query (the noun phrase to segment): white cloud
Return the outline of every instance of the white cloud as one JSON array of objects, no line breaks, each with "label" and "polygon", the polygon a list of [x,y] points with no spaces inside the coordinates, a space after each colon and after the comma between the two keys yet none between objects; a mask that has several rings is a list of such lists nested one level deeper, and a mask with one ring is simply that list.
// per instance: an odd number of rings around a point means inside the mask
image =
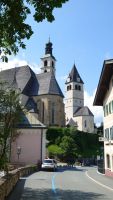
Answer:
[{"label": "white cloud", "polygon": [[0,71],[8,69],[22,66],[27,65],[28,65],[32,68],[35,73],[39,73],[40,69],[40,67],[35,63],[28,63],[26,60],[17,58],[12,58],[12,59],[7,62],[9,63],[1,62],[0,63]]},{"label": "white cloud", "polygon": [[0,62],[0,71],[3,70],[4,70],[16,67],[27,65],[27,62],[25,60],[21,60],[17,58],[15,58],[13,59],[8,61],[8,63],[2,62]]},{"label": "white cloud", "polygon": [[84,105],[89,107],[89,108],[94,115],[94,120],[97,126],[100,125],[100,124],[103,120],[103,110],[102,106],[93,106],[94,97],[95,97],[96,90],[95,90],[92,95],[89,95],[87,91],[84,92]]}]

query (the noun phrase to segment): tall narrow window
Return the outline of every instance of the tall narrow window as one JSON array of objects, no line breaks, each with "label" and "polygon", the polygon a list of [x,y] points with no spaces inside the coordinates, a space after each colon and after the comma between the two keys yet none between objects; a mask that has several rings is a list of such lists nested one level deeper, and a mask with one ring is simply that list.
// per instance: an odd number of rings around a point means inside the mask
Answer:
[{"label": "tall narrow window", "polygon": [[52,60],[52,67],[54,67],[54,62]]},{"label": "tall narrow window", "polygon": [[81,90],[81,86],[79,85],[78,84],[78,89]]},{"label": "tall narrow window", "polygon": [[75,86],[75,90],[79,89],[78,88],[76,84]]},{"label": "tall narrow window", "polygon": [[105,129],[105,137],[108,141],[109,139],[109,128]]},{"label": "tall narrow window", "polygon": [[68,85],[67,87],[67,91],[71,90],[71,85]]},{"label": "tall narrow window", "polygon": [[110,157],[108,153],[106,156],[107,164],[107,168],[110,168]]},{"label": "tall narrow window", "polygon": [[44,66],[47,66],[47,60],[44,61]]},{"label": "tall narrow window", "polygon": [[106,115],[106,107],[104,105],[103,109],[104,113],[104,118]]},{"label": "tall narrow window", "polygon": [[44,102],[42,102],[42,121],[44,124]]},{"label": "tall narrow window", "polygon": [[110,139],[113,140],[113,125],[110,129]]},{"label": "tall narrow window", "polygon": [[56,104],[52,103],[52,124],[56,123],[55,122],[55,105]]},{"label": "tall narrow window", "polygon": [[84,124],[85,129],[87,126],[87,121],[85,119]]}]

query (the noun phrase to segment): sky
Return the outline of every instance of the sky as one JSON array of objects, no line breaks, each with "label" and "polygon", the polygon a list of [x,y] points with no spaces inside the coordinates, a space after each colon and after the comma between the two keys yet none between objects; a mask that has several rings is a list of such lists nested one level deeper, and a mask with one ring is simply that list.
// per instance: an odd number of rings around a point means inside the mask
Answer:
[{"label": "sky", "polygon": [[63,4],[62,8],[58,8],[54,10],[55,21],[51,23],[47,22],[46,20],[40,23],[35,23],[31,14],[26,21],[31,25],[34,32],[30,40],[26,41],[26,50],[20,50],[17,56],[13,56],[9,57],[9,62],[7,65],[0,62],[0,70],[13,67],[25,65],[27,63],[38,73],[41,62],[40,58],[44,55],[45,49],[45,45],[48,41],[50,36],[50,39],[53,44],[53,54],[57,60],[56,65],[56,78],[65,96],[65,80],[72,68],[74,62],[81,77],[84,82],[84,91],[85,104],[90,108],[93,113],[95,117],[95,122],[97,125],[102,122],[103,116],[102,111],[102,107],[93,107],[93,101],[98,83],[104,60],[113,58],[113,0],[69,0],[67,3]]}]

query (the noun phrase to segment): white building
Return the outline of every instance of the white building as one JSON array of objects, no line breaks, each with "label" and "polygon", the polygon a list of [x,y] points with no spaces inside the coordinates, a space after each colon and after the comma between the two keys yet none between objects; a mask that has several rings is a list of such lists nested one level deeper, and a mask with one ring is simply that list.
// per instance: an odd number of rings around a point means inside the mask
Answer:
[{"label": "white building", "polygon": [[103,66],[98,85],[94,101],[94,105],[103,106],[104,114],[104,151],[105,169],[105,174],[113,177],[113,59],[111,60],[105,60]]},{"label": "white building", "polygon": [[71,71],[72,72],[70,72],[65,84],[66,84],[66,91],[65,106],[66,120],[66,124],[73,126],[75,126],[81,131],[92,133],[94,132],[94,116],[91,111],[90,111],[88,107],[84,106],[84,84],[79,74],[75,65],[75,63]]}]

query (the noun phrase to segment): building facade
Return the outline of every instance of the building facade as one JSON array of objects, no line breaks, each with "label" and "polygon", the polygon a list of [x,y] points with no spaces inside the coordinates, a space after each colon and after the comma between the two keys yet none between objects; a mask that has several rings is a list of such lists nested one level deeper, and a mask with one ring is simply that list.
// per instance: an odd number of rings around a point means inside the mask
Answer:
[{"label": "building facade", "polygon": [[66,120],[66,124],[75,126],[81,131],[92,133],[94,132],[94,116],[88,107],[84,106],[84,83],[81,78],[79,74],[75,65],[74,63],[74,65],[72,68],[71,72],[70,72],[65,84],[66,84],[66,91],[65,106]]},{"label": "building facade", "polygon": [[113,177],[113,60],[105,60],[103,66],[99,81],[95,97],[94,101],[94,105],[100,106],[104,106],[103,107],[104,114],[103,112],[104,118],[103,122],[104,128],[104,133],[103,137],[104,143],[104,154],[105,170],[105,174]]}]

